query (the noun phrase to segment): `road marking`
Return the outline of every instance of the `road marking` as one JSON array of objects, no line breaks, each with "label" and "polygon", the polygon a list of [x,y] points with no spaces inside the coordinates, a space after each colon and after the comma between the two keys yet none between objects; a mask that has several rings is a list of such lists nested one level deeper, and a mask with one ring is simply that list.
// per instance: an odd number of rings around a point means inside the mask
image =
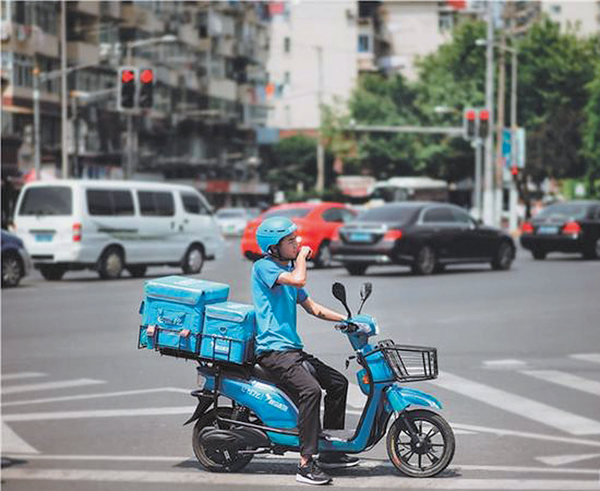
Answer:
[{"label": "road marking", "polygon": [[3,395],[27,392],[32,391],[50,390],[57,389],[77,387],[81,386],[106,383],[105,381],[83,378],[85,379],[65,380],[67,381],[52,382],[36,384],[28,384],[16,386],[4,387],[2,389],[2,393]]},{"label": "road marking", "polygon": [[92,410],[51,412],[4,414],[2,419],[7,422],[39,421],[50,420],[61,420],[78,419],[99,418],[122,417],[158,416],[188,414],[190,417],[197,406],[181,406],[179,407],[165,407],[126,409]]},{"label": "road marking", "polygon": [[36,399],[14,401],[1,403],[3,407],[22,405],[40,404],[52,402],[58,402],[80,400],[84,400],[96,398],[137,395],[148,393],[154,393],[167,392],[180,393],[190,395],[190,389],[183,389],[167,387],[166,388],[148,389],[144,389],[104,393],[86,394],[80,395],[59,397]]},{"label": "road marking", "polygon": [[3,381],[7,381],[20,379],[25,378],[33,378],[42,377],[46,375],[45,373],[35,372],[19,372],[21,373],[2,374],[1,379]]},{"label": "road marking", "polygon": [[600,382],[588,379],[560,371],[550,370],[525,370],[520,372],[529,376],[542,380],[577,390],[589,393],[593,395],[600,396]]},{"label": "road marking", "polygon": [[[180,484],[262,486],[297,486],[294,475],[252,474],[217,474],[204,472],[154,471],[95,470],[71,469],[32,469],[18,467],[3,469],[2,476],[4,481],[14,480],[61,481],[156,483],[171,485]],[[357,488],[431,489],[454,490],[541,490],[545,491],[598,490],[598,480],[533,480],[511,479],[467,479],[463,478],[441,479],[432,478],[411,480],[397,476],[385,476],[349,477],[344,476],[335,478],[336,485]]]},{"label": "road marking", "polygon": [[479,401],[489,405],[520,416],[574,435],[589,435],[600,434],[600,422],[571,413],[512,393],[460,377],[446,372],[440,373],[440,379],[429,382],[443,389],[449,390]]},{"label": "road marking", "polygon": [[573,354],[569,357],[579,360],[595,363],[600,363],[600,353],[589,353],[585,354]]},{"label": "road marking", "polygon": [[8,425],[2,422],[1,429],[1,451],[4,456],[7,453],[14,453],[35,454],[40,453],[34,448],[16,434]]},{"label": "road marking", "polygon": [[513,359],[504,359],[500,360],[489,360],[483,362],[484,368],[491,369],[509,369],[524,368],[528,365],[524,361]]},{"label": "road marking", "polygon": [[536,457],[536,461],[537,460],[548,465],[557,466],[578,462],[584,460],[594,459],[600,457],[600,453],[596,454],[570,455],[548,456],[540,457]]}]

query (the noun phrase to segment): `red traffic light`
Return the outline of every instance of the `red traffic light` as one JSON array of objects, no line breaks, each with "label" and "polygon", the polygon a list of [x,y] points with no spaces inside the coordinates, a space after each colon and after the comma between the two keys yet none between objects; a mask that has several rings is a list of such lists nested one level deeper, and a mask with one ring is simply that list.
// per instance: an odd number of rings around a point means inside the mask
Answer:
[{"label": "red traffic light", "polygon": [[519,174],[519,170],[517,166],[511,166],[511,173],[513,176],[517,176]]},{"label": "red traffic light", "polygon": [[465,118],[470,121],[474,121],[476,117],[476,114],[474,110],[467,110],[465,113]]},{"label": "red traffic light", "polygon": [[150,69],[145,69],[141,71],[140,78],[141,82],[145,84],[151,83],[153,80],[153,71]]},{"label": "red traffic light", "polygon": [[489,120],[489,111],[485,109],[484,109],[479,112],[479,119],[482,120],[486,121]]},{"label": "red traffic light", "polygon": [[135,77],[134,71],[130,70],[122,70],[121,75],[121,79],[123,83],[128,83],[134,81]]}]

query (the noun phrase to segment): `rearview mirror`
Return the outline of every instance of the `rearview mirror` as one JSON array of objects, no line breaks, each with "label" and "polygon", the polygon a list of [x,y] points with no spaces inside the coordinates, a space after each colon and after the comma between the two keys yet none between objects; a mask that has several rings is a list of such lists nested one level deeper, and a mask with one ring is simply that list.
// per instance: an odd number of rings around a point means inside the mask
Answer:
[{"label": "rearview mirror", "polygon": [[351,314],[349,307],[347,305],[346,290],[343,284],[337,282],[332,285],[332,292],[333,296],[341,302],[346,310],[349,318]]},{"label": "rearview mirror", "polygon": [[372,291],[372,283],[370,282],[364,282],[361,288],[360,295],[362,301],[364,302],[371,295]]}]

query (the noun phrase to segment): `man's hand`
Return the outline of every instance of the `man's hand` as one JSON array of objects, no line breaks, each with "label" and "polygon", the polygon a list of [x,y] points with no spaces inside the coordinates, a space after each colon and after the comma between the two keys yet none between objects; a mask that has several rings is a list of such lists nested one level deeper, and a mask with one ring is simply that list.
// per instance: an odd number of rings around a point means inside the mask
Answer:
[{"label": "man's hand", "polygon": [[312,250],[310,247],[306,246],[302,246],[298,254],[298,257],[302,257],[308,260],[309,259],[311,258],[312,254]]}]

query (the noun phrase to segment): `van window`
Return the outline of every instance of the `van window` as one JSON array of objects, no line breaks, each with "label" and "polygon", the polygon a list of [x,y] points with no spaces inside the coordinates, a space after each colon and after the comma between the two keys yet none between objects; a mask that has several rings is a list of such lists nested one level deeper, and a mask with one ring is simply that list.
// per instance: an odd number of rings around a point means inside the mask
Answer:
[{"label": "van window", "polygon": [[204,205],[197,194],[190,192],[180,192],[184,209],[187,213],[203,215],[208,215],[209,213],[208,209]]},{"label": "van window", "polygon": [[134,213],[132,194],[128,191],[89,189],[86,192],[88,208],[88,213],[93,216],[112,216],[116,215],[120,216],[133,215]]},{"label": "van window", "polygon": [[169,192],[161,192],[139,191],[137,193],[140,206],[141,215],[148,216],[174,216],[175,212],[173,195]]},{"label": "van window", "polygon": [[72,215],[72,192],[70,188],[65,186],[48,186],[46,187],[33,187],[26,189],[19,211],[19,215],[39,215],[68,216]]}]

